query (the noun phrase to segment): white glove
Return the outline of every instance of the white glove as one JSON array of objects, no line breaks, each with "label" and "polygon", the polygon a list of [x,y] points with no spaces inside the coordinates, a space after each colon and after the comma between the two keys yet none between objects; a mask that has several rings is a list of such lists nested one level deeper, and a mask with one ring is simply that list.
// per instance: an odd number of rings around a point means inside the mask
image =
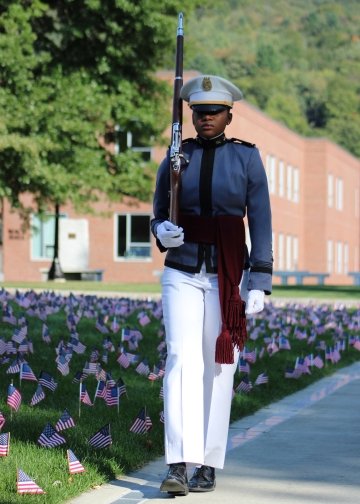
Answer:
[{"label": "white glove", "polygon": [[245,313],[248,314],[253,314],[261,312],[264,308],[264,299],[265,295],[264,291],[256,290],[250,290],[248,295],[248,299],[246,305]]},{"label": "white glove", "polygon": [[184,236],[183,229],[175,225],[169,221],[165,221],[157,226],[156,233],[157,237],[161,243],[165,248],[172,248],[181,246],[184,242]]}]

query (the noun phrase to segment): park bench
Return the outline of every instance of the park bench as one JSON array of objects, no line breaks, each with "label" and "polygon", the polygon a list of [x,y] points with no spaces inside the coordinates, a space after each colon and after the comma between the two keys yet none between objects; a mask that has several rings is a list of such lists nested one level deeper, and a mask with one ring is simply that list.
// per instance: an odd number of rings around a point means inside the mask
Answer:
[{"label": "park bench", "polygon": [[[99,282],[103,280],[103,276],[104,270],[102,269],[86,269],[79,271],[63,271],[64,279],[70,281],[74,280],[79,281],[99,281]],[[41,277],[42,281],[47,281],[49,268],[40,268]]]},{"label": "park bench", "polygon": [[295,285],[303,285],[304,278],[315,278],[318,285],[324,285],[325,279],[330,275],[327,273],[319,273],[307,271],[300,271],[296,270],[290,271],[278,271],[273,271],[273,276],[278,276],[281,280],[281,285],[288,285],[288,280],[292,277],[295,281]]}]

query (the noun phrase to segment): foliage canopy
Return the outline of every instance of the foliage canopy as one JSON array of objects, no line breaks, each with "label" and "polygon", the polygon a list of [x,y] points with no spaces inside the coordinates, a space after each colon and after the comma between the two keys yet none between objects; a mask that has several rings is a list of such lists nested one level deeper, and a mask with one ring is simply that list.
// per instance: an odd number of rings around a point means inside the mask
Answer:
[{"label": "foliage canopy", "polygon": [[[132,132],[141,144],[149,145],[149,139],[156,139],[166,126],[168,103],[168,88],[154,77],[155,71],[174,49],[177,17],[180,6],[179,0],[167,0],[160,4],[153,0],[134,2],[126,0],[60,0],[54,1],[0,0],[0,110],[0,196],[8,198],[13,206],[21,207],[19,196],[27,191],[33,194],[40,210],[54,202],[61,204],[70,200],[78,209],[89,210],[98,193],[99,189],[113,199],[128,195],[144,200],[150,197],[153,185],[153,170],[150,163],[146,165],[129,149],[114,157],[99,146],[99,136],[104,134],[105,125],[119,125],[122,130]],[[189,11],[194,3],[187,0],[181,3]]]},{"label": "foliage canopy", "polygon": [[193,68],[204,73],[216,73],[232,80],[244,91],[245,99],[254,104],[273,117],[299,133],[308,136],[326,136],[356,155],[360,157],[360,87],[359,83],[360,67],[360,9],[358,0],[348,0],[341,2],[334,0],[276,0],[269,2],[262,0],[224,0],[223,2],[197,8],[187,21],[186,47],[193,48],[185,52],[186,68]]}]

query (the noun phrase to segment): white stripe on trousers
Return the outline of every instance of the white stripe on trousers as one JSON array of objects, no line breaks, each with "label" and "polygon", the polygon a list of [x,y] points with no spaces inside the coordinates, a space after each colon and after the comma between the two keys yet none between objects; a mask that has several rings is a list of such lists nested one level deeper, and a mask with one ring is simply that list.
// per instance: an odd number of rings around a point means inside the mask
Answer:
[{"label": "white stripe on trousers", "polygon": [[227,441],[233,386],[233,378],[238,358],[236,351],[233,365],[221,365],[215,363],[215,349],[216,341],[221,329],[221,317],[217,275],[204,273],[203,269],[199,274],[191,274],[165,267],[162,279],[162,298],[167,347],[167,357],[164,381],[165,449],[166,463],[186,462],[207,465],[217,468],[223,468]]}]

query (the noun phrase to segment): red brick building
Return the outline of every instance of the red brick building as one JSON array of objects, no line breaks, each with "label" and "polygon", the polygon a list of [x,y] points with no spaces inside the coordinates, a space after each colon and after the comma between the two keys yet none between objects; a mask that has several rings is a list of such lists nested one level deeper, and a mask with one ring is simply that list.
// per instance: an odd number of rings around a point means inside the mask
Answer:
[{"label": "red brick building", "polygon": [[[227,131],[227,135],[254,142],[260,150],[267,174],[272,205],[273,230],[274,270],[283,274],[274,276],[274,284],[284,280],[288,273],[302,272],[323,274],[327,277],[316,277],[304,276],[304,283],[312,283],[325,279],[326,284],[352,284],[355,276],[348,273],[360,272],[360,160],[327,139],[305,138],[295,133],[244,101],[234,105],[233,120]],[[81,271],[90,273],[83,278],[91,278],[94,271],[101,271],[104,282],[156,282],[162,269],[163,257],[158,251],[149,231],[149,223],[152,212],[152,205],[126,200],[119,204],[99,203],[95,209],[107,212],[108,217],[76,215],[70,206],[61,207],[60,232],[60,264],[69,277],[76,278]],[[52,262],[54,239],[54,219],[51,215],[46,221],[41,221],[34,214],[32,231],[22,233],[20,217],[9,207],[8,201],[4,201],[2,211],[3,237],[0,269],[4,281],[35,281],[44,280]],[[185,103],[183,133],[184,138],[194,135],[190,111]],[[155,161],[160,162],[165,153],[165,148],[156,147],[148,150]],[[170,128],[164,134],[170,139]],[[294,277],[289,277],[289,283],[294,283]],[[195,74],[188,73],[188,79]]]}]

